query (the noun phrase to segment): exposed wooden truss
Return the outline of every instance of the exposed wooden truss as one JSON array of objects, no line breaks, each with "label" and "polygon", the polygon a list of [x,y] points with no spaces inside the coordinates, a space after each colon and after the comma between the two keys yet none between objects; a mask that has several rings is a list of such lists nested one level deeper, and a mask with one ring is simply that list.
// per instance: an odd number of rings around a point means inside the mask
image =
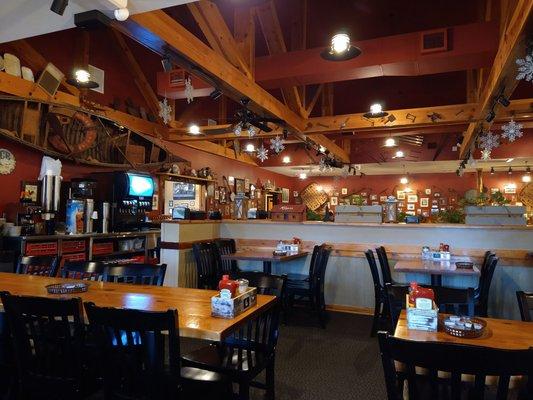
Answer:
[{"label": "exposed wooden truss", "polygon": [[180,143],[186,146],[210,153],[216,155],[239,161],[252,165],[256,166],[257,164],[252,160],[251,156],[245,153],[236,154],[236,153],[233,149],[212,142],[210,141],[204,140],[202,141]]},{"label": "exposed wooden truss", "polygon": [[516,79],[516,65],[515,61],[518,56],[524,56],[527,44],[527,28],[532,26],[533,22],[532,14],[533,0],[518,0],[501,38],[499,48],[479,99],[474,115],[474,121],[470,123],[464,135],[463,143],[459,157],[463,158],[467,156],[476,138],[482,131],[490,128],[492,121],[487,122],[485,118],[492,109],[498,115],[506,111],[497,101],[499,95],[509,98],[518,83]]},{"label": "exposed wooden truss", "polygon": [[237,46],[245,61],[252,76],[254,76],[255,68],[255,22],[254,15],[255,13],[254,8],[250,7],[240,6],[241,7],[236,7],[234,17],[234,36]]},{"label": "exposed wooden truss", "polygon": [[159,119],[159,101],[154,91],[143,72],[142,68],[135,58],[121,33],[113,29],[108,29],[116,42],[119,49],[118,53],[119,53],[126,67],[128,68],[139,91],[145,100],[151,112]]}]

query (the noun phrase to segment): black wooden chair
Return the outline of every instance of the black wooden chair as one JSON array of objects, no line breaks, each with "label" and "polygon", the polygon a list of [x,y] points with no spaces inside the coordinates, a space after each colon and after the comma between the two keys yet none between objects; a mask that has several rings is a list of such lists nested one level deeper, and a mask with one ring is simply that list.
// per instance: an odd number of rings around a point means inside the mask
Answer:
[{"label": "black wooden chair", "polygon": [[[236,244],[234,239],[218,239],[214,241],[219,251],[219,255],[225,255],[232,254],[236,253]],[[224,274],[234,274],[240,272],[238,265],[237,260],[226,260],[220,259],[221,272]]]},{"label": "black wooden chair", "polygon": [[499,260],[494,253],[487,252],[485,256],[484,261],[481,267],[478,289],[477,287],[476,292],[476,315],[483,317],[488,317],[488,304],[490,288],[495,269]]},{"label": "black wooden chair", "polygon": [[392,277],[391,270],[386,249],[382,246],[375,249],[380,264],[383,283],[384,286],[386,284],[403,285],[407,286],[407,283],[401,283],[394,281]]},{"label": "black wooden chair", "polygon": [[529,292],[517,291],[516,294],[520,311],[522,321],[529,322],[533,322],[533,292]]},{"label": "black wooden chair", "polygon": [[56,256],[20,256],[17,263],[16,272],[18,274],[35,275],[51,277],[55,277],[57,273],[60,262],[60,258]]},{"label": "black wooden chair", "polygon": [[109,282],[133,284],[159,286],[163,286],[166,270],[166,264],[157,265],[147,264],[128,264],[124,265],[105,265],[102,281]]},{"label": "black wooden chair", "polygon": [[103,280],[103,276],[104,272],[105,264],[101,262],[91,261],[66,261],[63,266],[60,273],[62,278],[84,280],[99,281]]},{"label": "black wooden chair", "polygon": [[210,289],[215,290],[218,288],[218,284],[222,274],[221,265],[221,260],[217,245],[213,242],[199,242],[193,244],[193,254],[196,262],[197,276],[197,288],[202,289]]},{"label": "black wooden chair", "polygon": [[82,304],[80,298],[64,299],[56,299],[36,297],[15,296],[3,291],[0,295],[6,314],[9,323],[14,352],[15,363],[17,367],[20,397],[26,399],[32,398],[55,399],[80,399],[94,391],[97,387],[95,372],[84,367],[84,330],[82,314]]},{"label": "black wooden chair", "polygon": [[286,275],[281,275],[281,276],[269,274],[262,272],[252,272],[242,271],[232,276],[232,279],[248,279],[250,287],[256,287],[258,294],[269,295],[278,297],[282,301],[285,297],[287,277]]},{"label": "black wooden chair", "polygon": [[313,276],[313,272],[316,265],[316,258],[319,251],[321,247],[320,245],[315,245],[312,253],[310,261],[308,274],[304,274],[292,273],[287,274],[287,278],[288,282],[299,284],[303,281],[309,282],[311,276]]},{"label": "black wooden chair", "polygon": [[[246,400],[250,398],[250,386],[266,389],[267,398],[273,400],[275,396],[275,361],[276,347],[279,334],[279,327],[280,301],[278,300],[272,307],[256,316],[244,324],[230,337],[220,343],[204,347],[182,356],[183,365],[214,371],[226,375],[231,381],[239,384],[239,400]],[[266,372],[266,383],[261,383],[254,380],[262,371]],[[275,287],[279,287],[284,278],[276,277]]]},{"label": "black wooden chair", "polygon": [[[398,339],[391,336],[385,332],[379,332],[378,336],[388,397],[389,400],[399,400],[404,399],[403,389],[406,381],[408,387],[409,399],[454,399],[467,398],[483,400],[488,392],[495,391],[490,398],[506,399],[509,391],[509,383],[512,376],[521,376],[528,379],[525,395],[524,399],[530,399],[533,392],[533,349],[521,350],[505,350],[474,346],[446,343],[422,342]],[[486,377],[498,377],[498,383],[496,388],[486,386]],[[470,382],[461,379],[463,374],[474,375],[474,381]],[[424,373],[417,373],[417,367],[424,368]]]},{"label": "black wooden chair", "polygon": [[[433,289],[435,296],[435,302],[439,308],[439,312],[472,317],[475,316],[475,305],[474,288],[469,288],[465,289],[444,287],[440,286],[422,285],[423,287]],[[387,315],[389,319],[389,332],[393,332],[396,326],[401,310],[406,308],[406,296],[410,288],[403,285],[395,285],[387,284],[384,286],[385,292],[385,303],[384,305],[387,309]]]},{"label": "black wooden chair", "polygon": [[385,290],[383,285],[380,279],[378,268],[376,262],[373,251],[369,249],[370,250],[365,251],[365,255],[370,268],[374,289],[374,312],[373,321],[371,329],[371,336],[375,336],[378,330],[380,325],[387,314],[387,309],[385,306],[386,303],[385,298]]},{"label": "black wooden chair", "polygon": [[154,400],[188,398],[183,394],[192,391],[196,398],[206,398],[209,391],[218,392],[229,389],[229,384],[224,382],[224,377],[217,373],[188,367],[180,368],[180,344],[177,309],[164,312],[152,312],[128,309],[104,308],[98,307],[91,303],[85,303],[85,309],[92,329],[96,334],[103,359],[102,363],[105,399]]},{"label": "black wooden chair", "polygon": [[324,293],[324,283],[326,270],[332,247],[325,244],[318,246],[316,255],[313,261],[312,274],[308,281],[287,281],[287,287],[286,291],[287,295],[287,311],[291,310],[295,304],[307,306],[313,311],[317,313],[320,325],[325,329],[326,315]]}]

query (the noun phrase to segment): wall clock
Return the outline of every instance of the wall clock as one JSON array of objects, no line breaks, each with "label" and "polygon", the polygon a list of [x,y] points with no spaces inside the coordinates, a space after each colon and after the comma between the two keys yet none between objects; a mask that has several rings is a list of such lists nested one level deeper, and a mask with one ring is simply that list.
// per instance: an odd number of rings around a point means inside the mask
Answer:
[{"label": "wall clock", "polygon": [[5,175],[12,173],[15,168],[16,162],[15,157],[9,150],[5,149],[0,149],[0,174]]}]

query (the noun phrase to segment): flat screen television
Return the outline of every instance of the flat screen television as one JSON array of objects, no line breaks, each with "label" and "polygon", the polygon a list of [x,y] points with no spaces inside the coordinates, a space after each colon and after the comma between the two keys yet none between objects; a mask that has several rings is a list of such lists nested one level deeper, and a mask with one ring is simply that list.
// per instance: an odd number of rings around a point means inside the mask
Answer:
[{"label": "flat screen television", "polygon": [[195,200],[196,196],[196,185],[191,183],[177,182],[173,182],[173,200]]},{"label": "flat screen television", "polygon": [[145,197],[152,197],[154,193],[154,182],[152,177],[146,175],[131,173],[127,172],[128,180],[128,196]]}]

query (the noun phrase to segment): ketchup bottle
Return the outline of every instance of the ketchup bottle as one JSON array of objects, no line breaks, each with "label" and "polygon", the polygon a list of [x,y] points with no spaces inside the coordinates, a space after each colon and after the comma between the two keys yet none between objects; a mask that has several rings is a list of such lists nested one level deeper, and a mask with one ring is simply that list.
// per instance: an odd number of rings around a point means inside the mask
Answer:
[{"label": "ketchup bottle", "polygon": [[219,281],[219,291],[223,289],[227,289],[231,291],[232,296],[233,298],[235,294],[238,286],[238,284],[236,281],[232,280],[229,279],[229,275],[223,275],[222,280]]},{"label": "ketchup bottle", "polygon": [[416,299],[419,298],[425,298],[429,299],[433,301],[434,299],[434,293],[432,289],[430,288],[426,288],[418,286],[417,282],[412,282],[410,283],[409,294],[409,301],[410,305],[414,307],[416,304]]}]

